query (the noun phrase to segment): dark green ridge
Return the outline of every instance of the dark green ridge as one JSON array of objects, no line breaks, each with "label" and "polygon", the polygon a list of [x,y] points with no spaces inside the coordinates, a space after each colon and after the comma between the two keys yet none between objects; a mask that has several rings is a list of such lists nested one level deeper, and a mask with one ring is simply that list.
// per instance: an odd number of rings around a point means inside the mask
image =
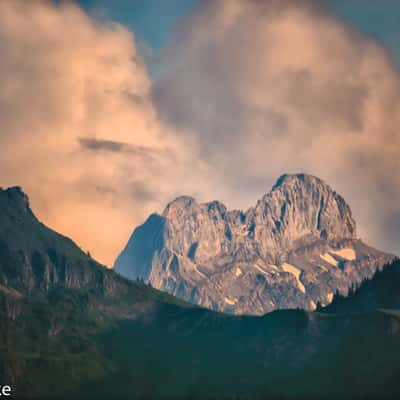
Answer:
[{"label": "dark green ridge", "polygon": [[33,215],[26,197],[19,188],[0,191],[0,383],[13,385],[14,398],[22,397],[77,399],[81,398],[234,399],[390,398],[400,395],[400,262],[396,261],[357,288],[346,298],[337,296],[329,307],[313,313],[300,310],[281,310],[259,317],[233,317],[199,308],[175,299],[140,282],[130,282],[95,262],[69,239],[45,227]]}]

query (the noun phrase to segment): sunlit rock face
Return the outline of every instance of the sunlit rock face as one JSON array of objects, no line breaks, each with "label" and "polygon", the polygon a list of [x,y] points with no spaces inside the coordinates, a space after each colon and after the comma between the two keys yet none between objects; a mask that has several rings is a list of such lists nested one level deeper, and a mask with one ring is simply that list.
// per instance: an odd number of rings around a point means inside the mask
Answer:
[{"label": "sunlit rock face", "polygon": [[219,311],[238,314],[262,314],[280,308],[294,308],[315,309],[318,303],[325,305],[331,302],[335,291],[346,293],[351,286],[372,275],[376,271],[394,258],[367,246],[356,235],[356,224],[344,199],[318,178],[303,174],[281,176],[270,192],[263,196],[256,205],[245,212],[237,210],[230,211],[219,201],[201,204],[191,197],[182,196],[168,204],[162,215],[152,214],[144,224],[135,230],[126,247],[115,263],[115,270],[127,278],[147,280],[155,287],[197,304]]}]

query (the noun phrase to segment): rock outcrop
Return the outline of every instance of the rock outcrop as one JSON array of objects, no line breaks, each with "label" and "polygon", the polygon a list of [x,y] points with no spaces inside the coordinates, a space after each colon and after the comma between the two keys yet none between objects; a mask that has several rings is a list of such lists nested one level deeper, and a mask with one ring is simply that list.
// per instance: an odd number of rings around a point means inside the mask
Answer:
[{"label": "rock outcrop", "polygon": [[180,197],[168,204],[162,215],[152,214],[144,224],[135,230],[126,247],[115,263],[115,270],[122,275],[131,279],[143,279],[153,286],[196,304],[220,311],[238,314],[263,314],[275,309],[294,308],[315,309],[318,303],[328,305],[337,291],[345,295],[350,287],[373,275],[376,270],[393,260],[393,256],[385,254],[366,245],[357,237],[356,226],[350,208],[342,197],[321,180],[306,174],[281,176],[270,192],[263,196],[256,205],[245,212],[236,210],[230,211],[218,201],[202,204],[187,196]]},{"label": "rock outcrop", "polygon": [[111,297],[119,296],[128,290],[127,282],[115,273],[106,269],[81,250],[72,240],[48,228],[37,219],[31,210],[28,197],[18,186],[4,190],[0,188],[0,292],[5,293],[8,299],[17,299],[25,296],[45,294],[52,288],[61,286],[68,288],[79,289],[89,287],[93,290]]}]

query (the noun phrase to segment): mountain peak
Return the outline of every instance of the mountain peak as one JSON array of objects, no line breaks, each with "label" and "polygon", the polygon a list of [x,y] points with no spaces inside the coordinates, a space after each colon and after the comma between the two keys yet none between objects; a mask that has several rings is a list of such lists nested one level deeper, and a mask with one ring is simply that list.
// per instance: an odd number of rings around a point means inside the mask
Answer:
[{"label": "mountain peak", "polygon": [[272,189],[273,190],[276,188],[281,187],[287,185],[298,183],[301,184],[312,184],[317,185],[328,186],[324,181],[317,177],[316,176],[304,173],[297,173],[293,174],[284,174],[279,177],[274,185]]},{"label": "mountain peak", "polygon": [[7,195],[10,197],[20,197],[26,200],[28,200],[28,196],[27,195],[20,186],[12,186],[14,187],[5,188],[7,189],[0,188],[0,193],[2,193]]},{"label": "mountain peak", "polygon": [[182,196],[169,203],[162,216],[163,221],[154,228],[148,223],[137,229],[115,264],[116,271],[129,278],[139,278],[150,281],[153,286],[200,305],[221,311],[250,314],[261,314],[277,308],[297,308],[314,309],[317,303],[327,304],[337,289],[344,293],[349,286],[368,276],[391,258],[364,245],[356,236],[356,225],[349,206],[341,196],[319,178],[306,174],[285,174],[279,178],[273,188],[245,212],[228,211],[221,202],[197,203],[192,197]]},{"label": "mountain peak", "polygon": [[286,231],[287,237],[294,238],[306,232],[326,239],[339,237],[356,239],[356,223],[352,216],[351,208],[342,197],[320,178],[304,173],[297,174],[285,174],[281,176],[271,190],[259,200],[254,212],[259,215],[262,221],[272,218],[280,232]]},{"label": "mountain peak", "polygon": [[193,197],[184,195],[182,196],[177,197],[169,203],[167,205],[163,213],[163,216],[167,216],[174,213],[178,210],[190,208],[197,204],[196,200]]},{"label": "mountain peak", "polygon": [[47,227],[38,220],[29,206],[29,198],[20,187],[16,186],[5,189],[0,189],[0,251],[1,255],[0,262],[0,294],[5,285],[19,296],[24,296],[38,290],[44,293],[51,288],[63,286],[71,288],[80,288],[84,286],[110,293],[115,293],[120,288],[118,283],[122,279],[114,279],[108,272],[85,253],[71,240]]},{"label": "mountain peak", "polygon": [[24,192],[20,186],[8,187],[10,188],[4,189],[0,188],[0,200],[3,204],[2,207],[10,207],[21,210],[24,212],[30,211],[30,206],[29,199],[28,195]]}]

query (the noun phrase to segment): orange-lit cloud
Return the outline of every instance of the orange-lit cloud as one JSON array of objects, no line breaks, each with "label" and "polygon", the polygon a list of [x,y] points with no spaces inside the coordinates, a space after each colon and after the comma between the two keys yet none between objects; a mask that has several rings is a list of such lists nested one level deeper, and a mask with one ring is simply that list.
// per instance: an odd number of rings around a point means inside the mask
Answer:
[{"label": "orange-lit cloud", "polygon": [[251,204],[261,191],[266,191],[280,173],[305,171],[320,176],[342,193],[349,202],[359,223],[361,235],[371,243],[393,251],[400,251],[400,84],[398,71],[394,69],[385,50],[376,43],[362,36],[327,14],[322,1],[277,1],[233,0],[204,2],[177,32],[171,45],[164,55],[164,67],[155,87],[154,98],[159,110],[168,121],[190,132],[197,142],[203,158],[224,181],[226,192],[222,199],[230,205],[243,206]]},{"label": "orange-lit cloud", "polygon": [[146,69],[137,50],[133,35],[120,25],[95,22],[73,3],[63,3],[58,6],[46,1],[16,1],[0,0],[0,142],[1,150],[0,166],[2,186],[21,185],[31,198],[32,207],[42,220],[63,233],[70,236],[101,261],[110,265],[127,240],[133,227],[144,219],[147,213],[157,210],[180,190],[196,191],[187,176],[199,172],[204,176],[203,168],[199,162],[192,164],[194,157],[190,142],[171,134],[167,127],[160,125],[149,98],[151,86]]},{"label": "orange-lit cloud", "polygon": [[180,194],[190,194],[202,200],[220,199],[231,207],[248,207],[263,192],[267,191],[278,176],[286,172],[309,172],[320,176],[342,193],[350,203],[359,222],[361,235],[372,243],[391,250],[398,250],[400,239],[400,136],[400,91],[399,74],[392,66],[384,49],[356,33],[325,13],[322,1],[302,0],[238,0],[202,2],[183,22],[169,48],[163,50],[155,82],[151,81],[135,42],[135,36],[121,25],[96,21],[71,2],[56,5],[49,1],[0,0],[0,108],[0,186],[21,185],[30,196],[33,208],[44,222],[72,238],[101,261],[111,265],[132,231],[151,211],[159,211],[167,201]]}]

